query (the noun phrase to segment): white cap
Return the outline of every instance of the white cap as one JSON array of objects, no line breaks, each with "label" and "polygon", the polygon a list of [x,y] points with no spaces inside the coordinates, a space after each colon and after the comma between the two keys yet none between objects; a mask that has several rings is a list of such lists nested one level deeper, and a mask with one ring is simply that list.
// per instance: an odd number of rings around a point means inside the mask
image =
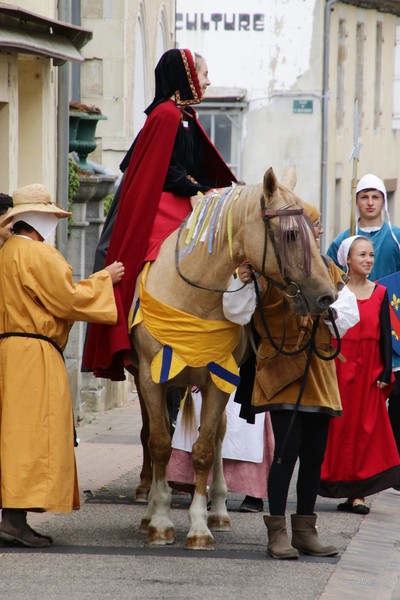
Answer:
[{"label": "white cap", "polygon": [[[392,237],[400,250],[400,245],[396,237],[393,232],[388,209],[387,198],[387,193],[385,185],[383,181],[377,176],[373,174],[366,174],[361,178],[356,187],[356,194],[363,190],[374,189],[379,191],[383,194],[384,198],[383,211],[386,217]],[[359,211],[356,203],[356,234],[359,229],[358,223],[359,217]]]},{"label": "white cap", "polygon": [[359,235],[355,235],[344,239],[341,243],[338,249],[337,256],[337,260],[340,266],[348,272],[348,265],[347,261],[349,252],[352,245],[355,240],[359,238],[364,236]]},{"label": "white cap", "polygon": [[356,193],[361,192],[359,191],[370,189],[374,189],[379,191],[383,194],[385,202],[385,209],[387,212],[387,195],[386,188],[383,181],[380,178],[373,174],[365,174],[359,181],[356,188]]}]

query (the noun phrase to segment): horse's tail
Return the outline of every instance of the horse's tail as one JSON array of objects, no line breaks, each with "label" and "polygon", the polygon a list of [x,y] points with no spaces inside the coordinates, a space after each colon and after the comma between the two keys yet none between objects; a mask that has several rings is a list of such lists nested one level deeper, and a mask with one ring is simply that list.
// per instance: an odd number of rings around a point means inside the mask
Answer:
[{"label": "horse's tail", "polygon": [[195,409],[191,389],[187,387],[183,398],[181,402],[182,418],[182,426],[184,434],[188,436],[194,432],[196,427],[196,420]]}]

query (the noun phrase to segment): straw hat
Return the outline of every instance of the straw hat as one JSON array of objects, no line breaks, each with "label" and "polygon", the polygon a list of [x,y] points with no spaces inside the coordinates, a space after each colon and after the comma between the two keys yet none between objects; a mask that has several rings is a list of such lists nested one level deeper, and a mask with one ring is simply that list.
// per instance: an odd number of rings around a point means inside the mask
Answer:
[{"label": "straw hat", "polygon": [[21,215],[21,220],[23,220],[23,214],[32,211],[37,212],[54,214],[57,218],[65,218],[72,214],[57,206],[51,198],[50,194],[46,188],[42,184],[35,183],[19,188],[12,194],[13,206],[9,211],[0,218],[0,228],[12,221],[15,221],[15,217]]}]

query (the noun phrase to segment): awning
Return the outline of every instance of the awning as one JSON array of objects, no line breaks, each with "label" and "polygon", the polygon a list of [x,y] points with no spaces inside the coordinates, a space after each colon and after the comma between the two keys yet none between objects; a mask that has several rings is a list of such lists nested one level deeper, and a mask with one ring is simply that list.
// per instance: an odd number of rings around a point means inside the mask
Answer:
[{"label": "awning", "polygon": [[41,16],[8,4],[0,3],[0,51],[5,50],[9,52],[21,52],[41,56],[53,57],[55,65],[60,65],[68,61],[84,61],[80,50],[92,37],[92,31]]}]

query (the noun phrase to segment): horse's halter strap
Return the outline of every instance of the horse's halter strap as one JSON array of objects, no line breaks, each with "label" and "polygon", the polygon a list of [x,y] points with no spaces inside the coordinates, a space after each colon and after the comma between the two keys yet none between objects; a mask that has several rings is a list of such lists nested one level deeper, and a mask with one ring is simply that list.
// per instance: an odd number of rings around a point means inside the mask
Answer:
[{"label": "horse's halter strap", "polygon": [[[270,222],[271,218],[285,216],[303,215],[303,209],[301,208],[288,209],[284,208],[275,210],[271,209],[266,209],[264,196],[261,196],[260,200],[262,217],[265,225],[265,229],[266,233],[264,239],[264,247],[262,265],[262,274],[267,282],[282,290],[288,298],[298,298],[302,293],[299,285],[289,279],[283,269],[278,247],[272,227]],[[286,284],[283,284],[273,279],[265,273],[265,265],[267,253],[267,242],[268,238],[270,239],[281,275]],[[294,289],[294,293],[292,295],[288,290],[291,285]]]}]

